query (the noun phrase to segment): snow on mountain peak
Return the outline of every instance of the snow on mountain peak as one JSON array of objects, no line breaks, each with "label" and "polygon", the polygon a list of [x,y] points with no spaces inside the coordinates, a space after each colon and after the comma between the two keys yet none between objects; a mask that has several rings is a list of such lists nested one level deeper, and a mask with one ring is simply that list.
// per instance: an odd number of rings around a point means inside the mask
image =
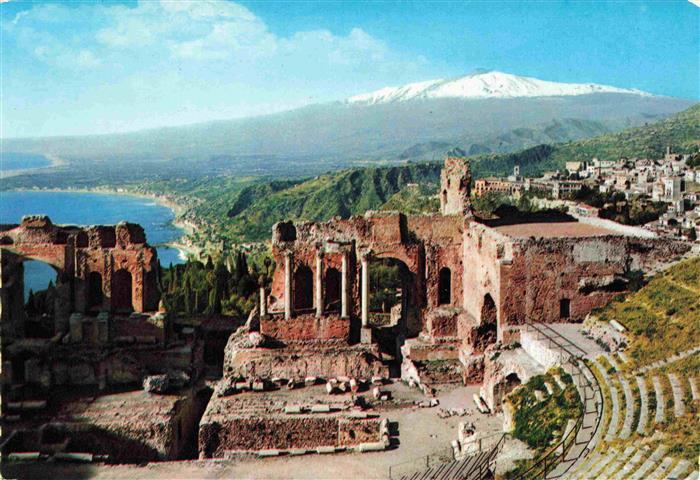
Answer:
[{"label": "snow on mountain peak", "polygon": [[357,95],[347,99],[347,103],[363,104],[368,105],[398,102],[416,99],[449,98],[481,99],[486,98],[506,98],[581,95],[595,93],[622,93],[646,96],[650,94],[634,89],[627,89],[589,83],[585,84],[551,82],[529,77],[525,77],[494,71],[460,77],[455,79],[438,79],[408,84],[398,87],[386,87],[373,92]]}]

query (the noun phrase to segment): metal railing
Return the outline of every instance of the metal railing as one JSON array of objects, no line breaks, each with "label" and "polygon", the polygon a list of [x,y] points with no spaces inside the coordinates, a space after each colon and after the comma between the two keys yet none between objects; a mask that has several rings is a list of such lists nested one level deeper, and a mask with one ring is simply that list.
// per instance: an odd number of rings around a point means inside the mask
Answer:
[{"label": "metal railing", "polygon": [[[538,459],[524,472],[519,475],[519,479],[536,478],[548,479],[558,478],[565,474],[578,459],[587,454],[590,450],[588,445],[580,451],[578,456],[572,459],[566,459],[567,455],[576,444],[578,435],[581,429],[593,428],[590,438],[584,443],[589,444],[595,438],[602,416],[602,394],[597,383],[593,384],[581,369],[580,365],[589,370],[590,378],[595,378],[587,365],[580,359],[587,353],[568,340],[549,326],[536,322],[527,322],[525,327],[537,332],[539,341],[541,335],[548,340],[550,349],[553,345],[568,355],[565,363],[571,365],[571,376],[575,375],[580,382],[581,377],[584,381],[580,383],[583,391],[582,408],[579,415],[576,419],[575,427],[544,455]],[[585,414],[592,413],[587,411],[588,400],[593,400],[596,417],[595,425],[584,426]],[[559,464],[566,461],[571,463],[564,470],[553,476],[548,476]],[[579,354],[574,354],[571,350],[575,350]],[[563,344],[568,342],[568,348]],[[591,396],[587,396],[590,390]],[[596,399],[596,395],[601,400]]]}]

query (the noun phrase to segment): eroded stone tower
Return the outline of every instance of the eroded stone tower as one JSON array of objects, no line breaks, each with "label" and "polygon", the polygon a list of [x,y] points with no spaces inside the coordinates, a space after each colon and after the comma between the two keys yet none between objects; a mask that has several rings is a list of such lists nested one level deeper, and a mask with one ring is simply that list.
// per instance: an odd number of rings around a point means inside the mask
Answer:
[{"label": "eroded stone tower", "polygon": [[446,154],[445,164],[441,174],[440,200],[441,206],[441,213],[444,215],[464,215],[472,218],[472,210],[470,196],[472,175],[471,175],[470,164],[466,157],[466,153],[459,148],[455,148]]}]

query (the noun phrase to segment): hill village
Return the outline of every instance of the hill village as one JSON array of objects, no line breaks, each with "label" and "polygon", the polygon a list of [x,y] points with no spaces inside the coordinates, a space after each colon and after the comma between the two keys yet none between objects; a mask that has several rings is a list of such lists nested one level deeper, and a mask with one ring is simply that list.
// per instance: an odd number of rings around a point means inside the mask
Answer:
[{"label": "hill village", "polygon": [[616,213],[610,203],[594,206],[586,203],[586,196],[580,193],[586,189],[589,193],[599,192],[611,199],[616,192],[624,202],[636,201],[641,209],[656,203],[660,205],[658,218],[641,224],[644,229],[665,238],[682,238],[693,241],[700,239],[700,162],[697,154],[676,154],[669,145],[663,158],[621,158],[617,161],[592,159],[588,161],[567,161],[563,171],[545,172],[541,178],[525,178],[520,175],[520,168],[516,166],[511,176],[482,178],[475,181],[474,192],[477,197],[493,192],[518,197],[527,193],[531,195],[561,201],[549,204],[567,206],[571,214],[589,217],[605,217],[606,211],[613,210],[611,217]]}]

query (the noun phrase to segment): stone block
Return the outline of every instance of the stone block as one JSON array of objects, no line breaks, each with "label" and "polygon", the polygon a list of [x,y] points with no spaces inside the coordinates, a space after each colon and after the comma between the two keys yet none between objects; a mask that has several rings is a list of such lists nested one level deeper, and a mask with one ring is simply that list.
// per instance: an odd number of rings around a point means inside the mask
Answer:
[{"label": "stone block", "polygon": [[169,387],[169,380],[168,375],[164,374],[162,375],[154,375],[146,376],[143,381],[143,386],[144,390],[150,393],[165,393]]},{"label": "stone block", "polygon": [[70,336],[72,342],[82,342],[83,338],[83,329],[82,325],[83,321],[83,315],[80,313],[72,313],[69,318],[69,322]]}]

